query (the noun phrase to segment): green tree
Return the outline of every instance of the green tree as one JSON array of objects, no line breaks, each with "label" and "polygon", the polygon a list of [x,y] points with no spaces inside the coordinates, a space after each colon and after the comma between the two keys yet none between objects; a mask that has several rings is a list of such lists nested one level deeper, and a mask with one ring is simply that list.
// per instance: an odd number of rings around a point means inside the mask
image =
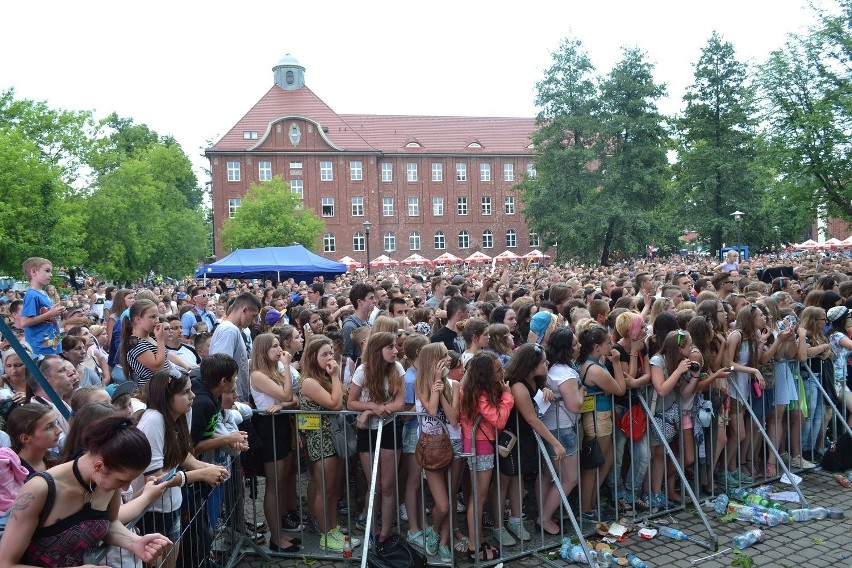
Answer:
[{"label": "green tree", "polygon": [[760,206],[760,195],[755,186],[756,176],[753,167],[755,156],[755,137],[754,118],[756,114],[753,89],[748,84],[749,77],[746,66],[736,59],[734,47],[714,32],[703,49],[695,68],[695,81],[687,90],[684,100],[686,105],[683,117],[677,121],[679,160],[675,168],[674,210],[685,225],[696,230],[703,238],[709,238],[711,252],[719,250],[724,242],[733,243],[736,229],[734,220],[730,214],[737,210],[745,212],[748,218],[754,219]]},{"label": "green tree", "polygon": [[222,244],[228,250],[280,246],[287,246],[296,241],[309,249],[314,249],[324,229],[324,224],[311,209],[304,208],[299,199],[279,176],[275,176],[271,181],[256,183],[249,188],[234,216],[224,222],[221,234]]},{"label": "green tree", "polygon": [[557,260],[574,257],[590,260],[598,254],[587,245],[599,233],[592,223],[575,223],[566,221],[588,215],[589,205],[593,202],[600,179],[600,170],[592,166],[599,157],[600,133],[601,126],[598,120],[598,91],[592,63],[579,40],[566,37],[552,56],[552,65],[545,73],[544,79],[537,84],[536,105],[542,108],[537,117],[537,130],[532,137],[538,155],[535,160],[536,176],[524,178],[517,188],[525,206],[524,211],[526,221],[531,230],[541,235],[545,246],[558,243]]},{"label": "green tree", "polygon": [[660,207],[664,203],[670,172],[666,156],[667,134],[663,123],[665,118],[657,110],[657,102],[665,93],[665,87],[654,83],[652,72],[654,67],[637,48],[625,48],[621,59],[601,84],[602,132],[603,147],[600,154],[601,186],[595,201],[596,214],[592,217],[600,232],[600,238],[592,242],[592,246],[599,243],[601,264],[607,265],[612,251],[634,254],[644,251],[645,246],[666,233],[666,223],[660,214]]},{"label": "green tree", "polygon": [[835,216],[852,221],[852,161],[850,157],[849,133],[852,126],[852,38],[852,0],[839,0],[839,14],[821,13],[818,26],[804,37],[792,37],[783,48],[772,53],[759,74],[765,110],[765,131],[778,170],[783,177],[784,187],[792,199],[803,205],[811,217]]}]

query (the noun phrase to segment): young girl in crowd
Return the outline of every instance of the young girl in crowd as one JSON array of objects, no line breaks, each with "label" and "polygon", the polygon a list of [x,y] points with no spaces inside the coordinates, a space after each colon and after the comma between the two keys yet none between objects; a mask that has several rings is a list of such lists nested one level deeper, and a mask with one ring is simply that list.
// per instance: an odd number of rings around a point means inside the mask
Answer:
[{"label": "young girl in crowd", "polygon": [[[344,537],[337,522],[337,504],[345,484],[343,459],[336,454],[332,443],[329,414],[322,414],[320,430],[307,430],[306,439],[307,452],[310,463],[312,488],[308,491],[312,496],[310,504],[321,532],[320,546],[331,551],[343,551]],[[344,408],[345,396],[331,341],[325,336],[319,335],[313,337],[306,347],[302,358],[301,409],[307,411],[338,411]],[[361,543],[358,539],[350,540],[351,547]]]},{"label": "young girl in crowd", "polygon": [[[504,381],[503,366],[493,351],[480,351],[470,360],[462,388],[460,416],[462,427],[463,452],[475,454],[469,460],[473,490],[467,506],[467,524],[469,533],[468,556],[471,562],[495,560],[499,552],[485,541],[481,523],[484,504],[492,478],[495,461],[495,444],[499,432],[505,427],[511,410],[514,406],[514,401],[508,385]],[[493,500],[496,519],[501,517],[501,504]],[[473,429],[474,422],[482,416],[475,433]]]},{"label": "young girl in crowd", "polygon": [[[295,552],[300,548],[283,534],[282,515],[287,509],[285,497],[289,482],[285,476],[285,461],[292,449],[292,431],[289,416],[278,411],[297,407],[297,400],[294,396],[290,365],[290,354],[282,350],[278,337],[270,333],[260,335],[254,340],[251,357],[250,389],[258,412],[253,418],[254,425],[261,439],[261,450],[267,487],[264,497],[264,514],[271,533],[269,548],[274,552]],[[295,530],[302,528],[297,525]]]},{"label": "young girl in crowd", "polygon": [[365,474],[369,480],[372,473],[372,451],[379,451],[379,478],[381,489],[381,529],[377,539],[383,542],[391,532],[394,518],[396,476],[402,443],[401,420],[390,420],[384,425],[380,447],[376,448],[377,433],[380,421],[403,409],[405,391],[403,378],[404,370],[397,360],[396,335],[388,332],[373,332],[367,341],[361,364],[353,375],[349,391],[348,409],[362,413],[358,416],[358,449]]},{"label": "young girl in crowd", "polygon": [[121,365],[128,380],[132,381],[141,389],[157,371],[168,371],[170,367],[167,358],[167,351],[165,347],[165,336],[163,326],[159,321],[159,317],[156,306],[153,302],[146,300],[138,300],[131,306],[129,315],[122,323],[120,358]]},{"label": "young girl in crowd", "polygon": [[803,371],[802,376],[804,383],[808,411],[807,416],[803,421],[802,434],[802,458],[810,462],[818,462],[822,459],[819,450],[821,446],[820,435],[824,419],[824,403],[816,382],[821,381],[823,365],[831,364],[832,348],[823,330],[827,322],[826,313],[822,308],[815,306],[808,306],[802,311],[800,325],[797,332],[799,337],[798,346],[799,350],[797,358],[809,365],[813,375]]},{"label": "young girl in crowd", "polygon": [[[450,359],[445,345],[441,343],[432,343],[423,347],[420,352],[415,383],[417,412],[427,414],[419,418],[421,434],[432,435],[447,432],[450,426],[457,426],[459,422],[458,408],[456,399],[457,393],[448,377]],[[425,470],[426,479],[435,503],[433,511],[433,531],[439,535],[438,554],[443,562],[452,562],[452,552],[449,546],[449,528],[448,517],[450,510],[450,496],[447,485],[447,472],[443,470]]]},{"label": "young girl in crowd", "polygon": [[489,349],[498,356],[502,366],[505,368],[511,360],[514,349],[512,336],[508,327],[501,323],[492,323],[487,327],[486,332],[489,338]]},{"label": "young girl in crowd", "polygon": [[5,429],[11,440],[11,449],[18,454],[22,466],[32,473],[46,470],[56,463],[50,456],[50,450],[58,445],[60,432],[53,413],[50,407],[39,404],[25,404],[11,411],[7,420]]},{"label": "young girl in crowd", "polygon": [[477,318],[470,318],[457,325],[462,331],[462,336],[465,342],[466,348],[462,355],[462,365],[466,365],[467,363],[475,354],[483,349],[488,348],[489,344],[488,323],[484,320]]}]

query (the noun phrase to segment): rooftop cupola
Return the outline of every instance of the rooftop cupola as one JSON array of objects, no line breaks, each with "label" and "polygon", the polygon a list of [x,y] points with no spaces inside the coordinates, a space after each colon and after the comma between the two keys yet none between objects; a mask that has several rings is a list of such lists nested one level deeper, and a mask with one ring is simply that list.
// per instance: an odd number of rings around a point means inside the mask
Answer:
[{"label": "rooftop cupola", "polygon": [[305,68],[299,64],[298,60],[288,53],[273,67],[274,77],[275,84],[281,88],[288,91],[297,90],[304,86],[304,76]]}]

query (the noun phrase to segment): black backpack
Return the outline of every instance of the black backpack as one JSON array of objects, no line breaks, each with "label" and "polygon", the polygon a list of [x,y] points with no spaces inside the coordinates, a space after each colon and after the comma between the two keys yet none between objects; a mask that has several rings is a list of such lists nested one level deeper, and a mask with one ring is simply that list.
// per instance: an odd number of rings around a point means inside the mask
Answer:
[{"label": "black backpack", "polygon": [[392,534],[386,538],[384,542],[378,544],[370,549],[367,553],[367,565],[372,568],[425,568],[426,564],[426,558],[422,553],[415,549],[403,538],[397,534]]},{"label": "black backpack", "polygon": [[847,431],[844,431],[824,454],[820,464],[823,470],[831,472],[844,472],[852,468],[852,438]]}]

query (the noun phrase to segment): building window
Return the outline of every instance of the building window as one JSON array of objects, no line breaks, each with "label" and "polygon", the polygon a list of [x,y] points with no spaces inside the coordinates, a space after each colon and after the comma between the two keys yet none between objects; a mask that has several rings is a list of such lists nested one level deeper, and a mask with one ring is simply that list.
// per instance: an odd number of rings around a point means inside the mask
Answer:
[{"label": "building window", "polygon": [[515,196],[504,196],[504,210],[505,214],[511,215],[515,215]]},{"label": "building window", "polygon": [[323,197],[321,204],[321,211],[323,217],[334,217],[334,198],[328,197]]},{"label": "building window", "polygon": [[417,163],[410,162],[406,164],[406,174],[408,182],[418,182],[417,167]]},{"label": "building window", "polygon": [[241,205],[241,198],[230,198],[228,201],[228,212],[229,218],[234,218],[237,210]]},{"label": "building window", "polygon": [[434,235],[434,248],[437,250],[444,250],[446,247],[445,235],[443,231],[437,231]]},{"label": "building window", "polygon": [[466,163],[456,163],[456,181],[464,182],[467,181],[467,172]]},{"label": "building window", "polygon": [[293,193],[297,194],[300,200],[304,200],[303,180],[299,179],[295,179],[290,181],[290,186]]},{"label": "building window", "polygon": [[528,164],[527,165],[527,176],[531,178],[535,178],[537,174],[536,170],[535,165],[534,163],[530,163]]},{"label": "building window", "polygon": [[320,161],[320,181],[333,181],[333,167],[331,161]]},{"label": "building window", "polygon": [[482,240],[482,249],[490,249],[494,247],[493,240],[493,232],[489,230],[483,231]]},{"label": "building window", "polygon": [[325,253],[332,253],[336,251],[336,245],[335,236],[331,233],[325,233],[323,237],[323,249]]},{"label": "building window", "polygon": [[432,163],[431,166],[432,178],[431,178],[433,182],[439,182],[443,180],[443,163]]},{"label": "building window", "polygon": [[491,176],[491,163],[480,163],[480,181],[487,182],[492,181]]},{"label": "building window", "polygon": [[365,238],[363,233],[358,232],[353,235],[353,251],[360,252],[365,251]]},{"label": "building window", "polygon": [[389,217],[394,216],[394,197],[383,197],[382,201],[383,215]]},{"label": "building window", "polygon": [[381,182],[393,182],[393,164],[388,162],[382,162],[381,165]]},{"label": "building window", "polygon": [[433,212],[433,216],[444,216],[444,197],[433,197],[432,204]]},{"label": "building window", "polygon": [[529,236],[529,243],[530,247],[539,247],[540,245],[540,239],[538,233],[535,232],[531,232]]},{"label": "building window", "polygon": [[511,248],[515,248],[517,245],[517,240],[516,231],[512,229],[508,229],[506,233],[506,247]]},{"label": "building window", "polygon": [[419,232],[412,232],[409,237],[409,249],[412,251],[419,251],[421,247],[421,238]]},{"label": "building window", "polygon": [[457,215],[468,215],[468,204],[467,197],[457,197]]},{"label": "building window", "polygon": [[492,200],[490,196],[481,196],[481,211],[482,215],[492,215]]},{"label": "building window", "polygon": [[350,161],[350,181],[359,181],[363,180],[363,170],[361,161]]},{"label": "building window", "polygon": [[259,181],[268,181],[272,180],[272,165],[271,161],[260,161],[258,164],[258,177]]},{"label": "building window", "polygon": [[392,232],[388,232],[384,234],[383,243],[385,252],[394,252],[396,249],[396,243],[395,234]]},{"label": "building window", "polygon": [[227,180],[230,182],[237,182],[241,180],[240,171],[240,162],[236,161],[227,161]]},{"label": "building window", "polygon": [[514,181],[514,163],[503,163],[503,181]]},{"label": "building window", "polygon": [[461,249],[468,249],[470,246],[470,236],[468,231],[464,230],[458,234],[458,247]]},{"label": "building window", "polygon": [[351,197],[351,206],[352,216],[364,216],[364,197]]},{"label": "building window", "polygon": [[292,161],[289,163],[290,171],[290,176],[302,176],[302,168],[303,166],[301,161],[298,162]]},{"label": "building window", "polygon": [[243,138],[246,140],[257,140],[258,138],[258,132],[256,131],[243,131]]},{"label": "building window", "polygon": [[419,216],[419,197],[408,197],[407,200],[408,212],[408,216]]}]

